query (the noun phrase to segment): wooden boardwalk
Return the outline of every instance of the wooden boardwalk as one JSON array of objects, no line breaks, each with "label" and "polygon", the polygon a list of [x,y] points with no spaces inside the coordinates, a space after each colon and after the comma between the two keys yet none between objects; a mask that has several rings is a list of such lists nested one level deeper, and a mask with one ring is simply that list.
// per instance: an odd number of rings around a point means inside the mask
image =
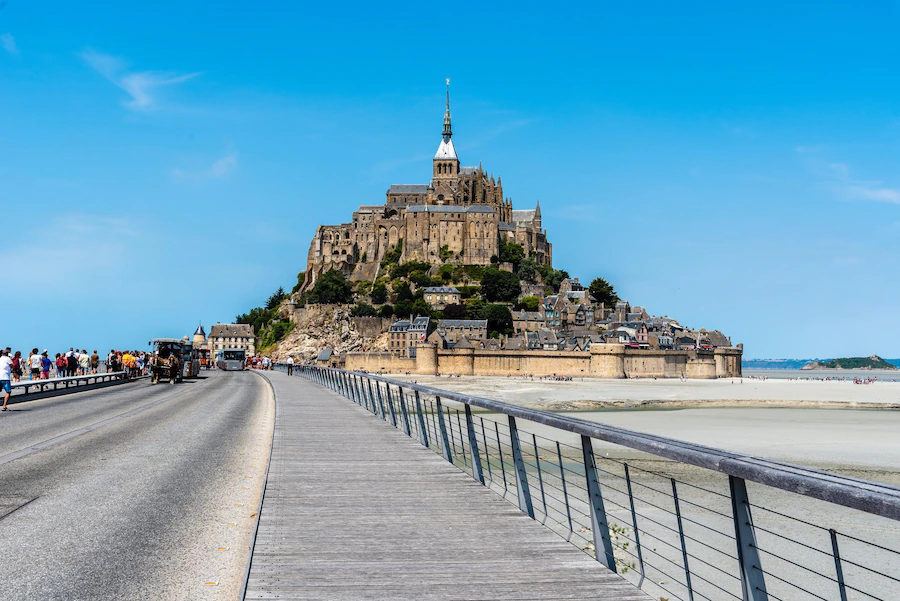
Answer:
[{"label": "wooden boardwalk", "polygon": [[374,599],[459,600],[507,599],[512,600],[647,600],[651,598],[484,487],[428,449],[346,399],[301,378],[268,371],[276,396],[276,420],[273,453],[247,590],[246,599],[333,600]]}]

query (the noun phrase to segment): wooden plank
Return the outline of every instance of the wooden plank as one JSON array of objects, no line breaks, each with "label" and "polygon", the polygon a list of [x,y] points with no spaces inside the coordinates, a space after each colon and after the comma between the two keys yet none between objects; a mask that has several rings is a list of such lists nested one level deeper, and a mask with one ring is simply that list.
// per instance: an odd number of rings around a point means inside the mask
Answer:
[{"label": "wooden plank", "polygon": [[547,529],[400,430],[340,396],[300,378],[272,372],[267,374],[276,390],[276,420],[272,459],[247,590],[247,599],[288,599],[345,600],[356,599],[561,600],[584,599],[649,601],[650,597]]}]

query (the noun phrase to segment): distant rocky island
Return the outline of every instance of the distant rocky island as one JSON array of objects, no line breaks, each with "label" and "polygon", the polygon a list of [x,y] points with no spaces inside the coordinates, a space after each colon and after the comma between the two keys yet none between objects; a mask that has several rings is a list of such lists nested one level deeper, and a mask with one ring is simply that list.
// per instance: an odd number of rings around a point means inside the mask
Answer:
[{"label": "distant rocky island", "polygon": [[875,369],[892,370],[896,371],[900,368],[888,362],[876,355],[866,357],[839,358],[828,360],[815,360],[803,366],[802,370],[835,369],[847,369],[866,370]]}]

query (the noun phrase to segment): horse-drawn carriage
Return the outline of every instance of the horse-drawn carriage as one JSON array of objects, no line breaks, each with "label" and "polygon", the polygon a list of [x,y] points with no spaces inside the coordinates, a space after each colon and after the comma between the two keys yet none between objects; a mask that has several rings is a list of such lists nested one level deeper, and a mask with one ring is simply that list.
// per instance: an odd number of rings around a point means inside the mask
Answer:
[{"label": "horse-drawn carriage", "polygon": [[184,340],[172,338],[157,338],[152,341],[153,349],[150,365],[151,379],[154,384],[162,380],[167,380],[172,384],[183,381],[182,366],[184,347]]}]

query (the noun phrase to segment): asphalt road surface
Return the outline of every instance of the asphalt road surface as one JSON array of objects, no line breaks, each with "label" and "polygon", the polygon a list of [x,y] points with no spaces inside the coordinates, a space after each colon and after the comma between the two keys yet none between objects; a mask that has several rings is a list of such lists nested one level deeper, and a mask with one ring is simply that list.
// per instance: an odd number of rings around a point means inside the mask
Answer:
[{"label": "asphalt road surface", "polygon": [[255,374],[244,372],[203,372],[201,378],[176,385],[140,382],[11,405],[11,411],[0,414],[0,600],[26,600],[237,599],[243,583],[271,442],[275,406],[267,383]]}]

